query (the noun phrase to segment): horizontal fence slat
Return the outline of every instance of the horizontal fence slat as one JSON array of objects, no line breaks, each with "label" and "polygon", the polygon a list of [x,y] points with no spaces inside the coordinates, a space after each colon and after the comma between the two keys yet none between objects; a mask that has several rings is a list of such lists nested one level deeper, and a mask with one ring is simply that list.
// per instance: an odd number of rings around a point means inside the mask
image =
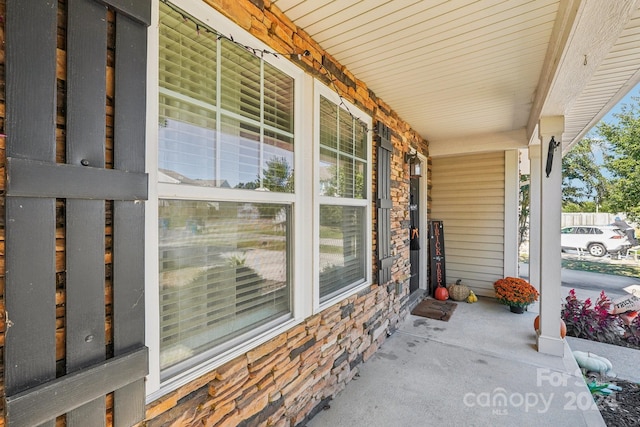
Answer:
[{"label": "horizontal fence slat", "polygon": [[47,197],[98,200],[147,200],[148,174],[63,164],[59,164],[15,158],[7,158],[7,196],[36,197]]},{"label": "horizontal fence slat", "polygon": [[148,350],[145,346],[131,352],[113,358],[94,366],[51,381],[18,394],[6,397],[6,403],[7,427],[30,426],[35,426],[81,406],[113,390],[117,390],[143,378],[148,374]]}]

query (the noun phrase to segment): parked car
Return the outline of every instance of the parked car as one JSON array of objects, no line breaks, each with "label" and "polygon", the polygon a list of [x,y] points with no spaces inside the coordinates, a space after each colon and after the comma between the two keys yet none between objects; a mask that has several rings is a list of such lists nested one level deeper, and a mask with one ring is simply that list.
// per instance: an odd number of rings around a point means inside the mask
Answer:
[{"label": "parked car", "polygon": [[626,251],[632,246],[625,233],[616,226],[607,225],[605,226],[574,226],[561,228],[561,244],[563,251],[572,249],[580,251],[585,250],[591,255],[595,257],[602,257],[608,253],[613,254],[617,253],[626,254]]}]

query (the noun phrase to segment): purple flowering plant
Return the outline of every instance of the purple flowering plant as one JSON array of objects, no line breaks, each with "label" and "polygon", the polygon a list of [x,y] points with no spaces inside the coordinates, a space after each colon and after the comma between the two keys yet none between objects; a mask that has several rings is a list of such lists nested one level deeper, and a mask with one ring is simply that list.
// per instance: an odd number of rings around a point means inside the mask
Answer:
[{"label": "purple flowering plant", "polygon": [[566,298],[561,314],[567,328],[567,335],[590,340],[622,346],[640,349],[640,316],[635,317],[631,322],[625,323],[619,314],[610,314],[612,303],[603,290],[594,304],[589,297],[583,301],[578,299],[573,288]]},{"label": "purple flowering plant", "polygon": [[628,343],[639,348],[640,348],[640,315],[634,318],[626,329],[624,337]]},{"label": "purple flowering plant", "polygon": [[579,300],[576,296],[574,288],[568,294],[561,316],[567,327],[567,334],[574,337],[583,338],[604,343],[619,344],[620,337],[624,329],[622,321],[618,315],[609,314],[611,301],[602,290],[594,305],[589,297],[584,301]]}]

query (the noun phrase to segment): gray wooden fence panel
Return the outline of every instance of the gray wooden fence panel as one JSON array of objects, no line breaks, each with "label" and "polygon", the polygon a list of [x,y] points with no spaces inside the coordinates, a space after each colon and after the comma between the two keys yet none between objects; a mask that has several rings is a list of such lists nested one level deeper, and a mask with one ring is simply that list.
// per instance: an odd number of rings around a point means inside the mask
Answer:
[{"label": "gray wooden fence panel", "polygon": [[[67,0],[67,158],[68,164],[56,164],[56,112],[57,101],[56,70],[59,2],[52,0],[7,0],[6,17],[6,130],[7,134],[6,241],[6,298],[7,327],[5,353],[6,426],[45,424],[53,427],[56,416],[67,413],[67,425],[105,425],[105,395],[117,389],[114,401],[114,424],[128,426],[144,419],[144,377],[148,372],[147,350],[144,346],[144,203],[147,192],[147,177],[144,173],[145,157],[146,71],[146,28],[150,15],[150,0]],[[66,375],[56,377],[56,198],[65,199],[66,239]],[[116,91],[114,127],[114,170],[105,169],[107,16],[105,3],[116,7]],[[113,285],[114,357],[106,361],[104,288],[105,272],[105,200],[127,200],[114,203]]]},{"label": "gray wooden fence panel", "polygon": [[[117,16],[116,63],[120,64],[115,75],[116,83],[114,129],[114,164],[116,168],[133,172],[144,172],[145,164],[146,70],[146,28],[120,14]],[[114,222],[113,226],[114,240],[113,277],[114,295],[114,354],[118,355],[144,345],[144,204],[140,201],[115,201],[114,206]],[[143,378],[114,392],[114,426],[127,426],[144,418],[145,408]]]},{"label": "gray wooden fence panel", "polygon": [[[55,276],[55,199],[36,199],[6,196],[6,277],[5,300],[7,330],[5,338],[5,394],[10,396],[51,380],[56,377],[55,338],[56,319],[55,308],[56,281]],[[7,134],[6,155],[55,162],[56,65],[57,1],[51,0],[26,1],[21,0],[6,0],[6,115],[5,130]],[[7,176],[7,190],[11,189],[11,176]],[[56,423],[52,421],[44,425],[52,426]]]},{"label": "gray wooden fence panel", "polygon": [[378,262],[378,284],[385,284],[391,280],[391,269],[393,262],[393,258],[391,252],[391,210],[392,206],[391,193],[391,158],[393,151],[393,147],[390,138],[390,129],[380,122],[378,122],[376,139],[378,144],[377,155],[377,236]]},{"label": "gray wooden fence panel", "polygon": [[[67,257],[66,300],[69,309],[66,316],[66,363],[67,373],[72,373],[105,360],[105,337],[104,294],[105,290],[104,257],[105,200],[68,199],[66,203],[66,253]],[[68,0],[67,67],[67,162],[79,166],[105,167],[106,68],[107,30],[107,9],[93,0]],[[102,396],[66,414],[67,425],[71,427],[97,426],[106,424],[106,397]]]}]

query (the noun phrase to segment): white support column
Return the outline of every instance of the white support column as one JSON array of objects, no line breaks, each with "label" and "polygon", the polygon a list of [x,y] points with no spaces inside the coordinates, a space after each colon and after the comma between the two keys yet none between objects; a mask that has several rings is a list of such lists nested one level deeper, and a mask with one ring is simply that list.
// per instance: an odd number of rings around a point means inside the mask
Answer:
[{"label": "white support column", "polygon": [[[541,183],[541,144],[529,146],[528,154],[530,163],[529,206],[529,282],[540,292],[540,233],[541,229],[540,225],[541,205],[540,191]],[[529,306],[528,310],[539,313],[539,301]]]},{"label": "white support column", "polygon": [[504,261],[504,277],[518,277],[518,214],[519,192],[519,154],[518,150],[507,150],[505,153],[505,195],[504,218],[504,253],[503,257]]},{"label": "white support column", "polygon": [[540,330],[537,340],[538,352],[559,356],[564,356],[564,342],[560,335],[561,287],[561,256],[560,233],[561,224],[562,176],[561,170],[562,150],[560,145],[553,153],[553,165],[548,177],[545,171],[549,149],[549,143],[553,136],[555,141],[561,143],[564,127],[564,116],[541,117],[539,124],[539,133],[541,141],[540,188],[540,255],[539,276],[541,293],[540,302]]}]

